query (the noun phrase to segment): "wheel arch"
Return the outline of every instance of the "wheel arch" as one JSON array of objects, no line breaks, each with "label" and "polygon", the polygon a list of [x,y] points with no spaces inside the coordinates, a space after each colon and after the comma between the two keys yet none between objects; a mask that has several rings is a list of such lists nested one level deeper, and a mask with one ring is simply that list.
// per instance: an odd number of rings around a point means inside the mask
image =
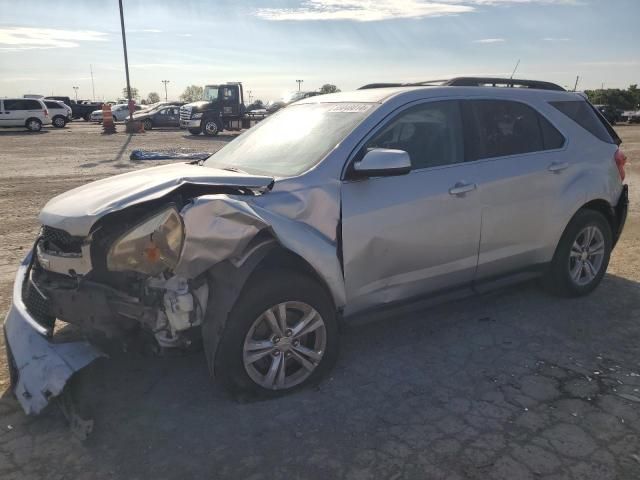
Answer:
[{"label": "wheel arch", "polygon": [[26,119],[24,123],[25,127],[28,127],[29,122],[33,120],[37,120],[42,125],[44,125],[44,123],[41,119],[37,117],[31,116]]}]

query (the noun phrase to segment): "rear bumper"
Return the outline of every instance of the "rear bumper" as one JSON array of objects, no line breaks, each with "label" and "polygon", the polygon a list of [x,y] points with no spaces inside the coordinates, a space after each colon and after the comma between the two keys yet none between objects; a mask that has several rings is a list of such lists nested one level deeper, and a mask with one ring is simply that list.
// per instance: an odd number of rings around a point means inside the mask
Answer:
[{"label": "rear bumper", "polygon": [[617,204],[614,208],[615,215],[616,221],[616,228],[614,232],[613,245],[615,246],[624,228],[626,221],[628,213],[628,206],[629,202],[628,191],[628,185],[623,185],[623,189]]},{"label": "rear bumper", "polygon": [[29,253],[19,267],[13,289],[13,301],[3,326],[7,349],[8,361],[11,370],[12,388],[26,414],[36,414],[43,410],[50,400],[61,393],[68,379],[77,371],[83,368],[96,359],[104,355],[87,342],[53,343],[50,337],[49,330],[37,322],[27,309],[22,297],[23,286],[30,269],[32,253]]}]

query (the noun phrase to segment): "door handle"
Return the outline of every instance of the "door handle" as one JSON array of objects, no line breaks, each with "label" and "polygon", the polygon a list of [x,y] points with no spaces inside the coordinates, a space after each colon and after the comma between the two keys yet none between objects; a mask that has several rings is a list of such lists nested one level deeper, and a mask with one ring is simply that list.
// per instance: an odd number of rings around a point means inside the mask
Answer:
[{"label": "door handle", "polygon": [[449,189],[449,194],[459,196],[461,196],[469,192],[476,190],[477,185],[473,183],[469,183],[469,184],[461,182],[457,182],[454,186]]},{"label": "door handle", "polygon": [[563,171],[569,167],[569,163],[567,162],[553,162],[547,169],[551,172],[558,173]]}]

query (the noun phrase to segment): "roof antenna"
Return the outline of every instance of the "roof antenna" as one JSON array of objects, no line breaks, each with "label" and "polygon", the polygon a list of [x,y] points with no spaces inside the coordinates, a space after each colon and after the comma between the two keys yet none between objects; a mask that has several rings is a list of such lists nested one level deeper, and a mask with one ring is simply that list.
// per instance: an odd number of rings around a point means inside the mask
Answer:
[{"label": "roof antenna", "polygon": [[520,63],[520,59],[519,58],[514,69],[510,77],[510,79],[514,79],[513,78],[518,68]]},{"label": "roof antenna", "polygon": [[579,82],[580,77],[579,74],[576,78],[575,84],[574,87],[573,92],[576,92],[577,91],[577,87]]}]

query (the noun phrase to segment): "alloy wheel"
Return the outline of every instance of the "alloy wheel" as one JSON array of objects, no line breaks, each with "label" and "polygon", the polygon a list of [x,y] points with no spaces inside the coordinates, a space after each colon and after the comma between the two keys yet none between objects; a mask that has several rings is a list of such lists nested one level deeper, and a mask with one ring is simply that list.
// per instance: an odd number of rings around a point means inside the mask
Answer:
[{"label": "alloy wheel", "polygon": [[605,244],[604,235],[598,227],[593,225],[589,225],[581,230],[578,234],[571,247],[569,254],[569,263],[568,265],[570,278],[576,285],[583,286],[587,285],[595,279],[602,268],[605,252]]},{"label": "alloy wheel", "polygon": [[245,338],[243,349],[243,364],[248,375],[257,384],[266,389],[273,390],[288,389],[305,381],[320,364],[326,349],[327,335],[324,320],[316,310],[306,303],[290,301],[278,304],[264,311],[252,324]]}]

